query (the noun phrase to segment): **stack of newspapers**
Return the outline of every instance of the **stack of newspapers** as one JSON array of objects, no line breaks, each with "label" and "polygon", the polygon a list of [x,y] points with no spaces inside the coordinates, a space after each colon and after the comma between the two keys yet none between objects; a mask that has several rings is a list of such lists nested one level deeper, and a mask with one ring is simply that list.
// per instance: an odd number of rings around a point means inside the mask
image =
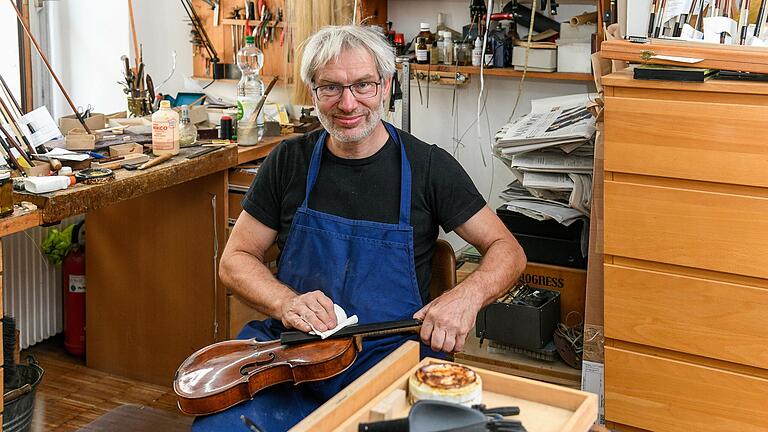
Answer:
[{"label": "stack of newspapers", "polygon": [[531,112],[504,126],[496,135],[494,152],[511,170],[515,178],[501,194],[507,209],[539,220],[552,219],[564,225],[587,218],[590,214],[596,120],[588,108],[596,94],[578,94],[559,97],[533,100]]}]

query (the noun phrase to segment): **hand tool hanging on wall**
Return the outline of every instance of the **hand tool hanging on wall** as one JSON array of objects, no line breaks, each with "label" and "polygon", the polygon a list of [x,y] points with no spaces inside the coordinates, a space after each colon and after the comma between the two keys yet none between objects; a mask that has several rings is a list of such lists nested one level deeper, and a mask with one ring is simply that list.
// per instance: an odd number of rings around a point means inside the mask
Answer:
[{"label": "hand tool hanging on wall", "polygon": [[220,60],[214,46],[192,4],[190,0],[180,0],[189,18],[192,22],[193,27],[199,34],[202,40],[202,44],[207,53],[209,60],[213,67],[213,79],[224,78],[224,69],[223,64],[220,66]]},{"label": "hand tool hanging on wall", "polygon": [[87,133],[91,134],[91,131],[77,111],[75,105],[59,79],[53,70],[50,64],[41,49],[37,41],[33,36],[29,28],[23,18],[21,13],[17,7],[13,0],[8,0],[16,13],[18,19],[22,26],[24,31],[35,47],[53,78],[62,92],[76,117]]}]

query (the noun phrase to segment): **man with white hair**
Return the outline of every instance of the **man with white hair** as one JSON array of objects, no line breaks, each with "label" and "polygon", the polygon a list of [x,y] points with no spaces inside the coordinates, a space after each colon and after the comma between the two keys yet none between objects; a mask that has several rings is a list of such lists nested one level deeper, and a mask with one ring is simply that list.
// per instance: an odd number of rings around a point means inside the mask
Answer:
[{"label": "man with white hair", "polygon": [[[357,26],[340,26],[323,28],[306,42],[300,76],[311,91],[316,110],[324,129],[282,142],[266,159],[243,202],[243,210],[231,234],[221,260],[220,278],[234,293],[271,318],[264,321],[251,321],[237,337],[241,339],[275,340],[286,329],[327,331],[337,325],[333,304],[341,306],[349,315],[356,314],[361,325],[415,318],[421,320],[422,354],[461,351],[479,310],[505,292],[523,272],[526,263],[524,251],[486,203],[458,162],[437,146],[427,144],[381,120],[395,69],[393,49],[375,29]],[[233,430],[244,414],[267,432],[287,430],[408,339],[399,335],[365,341],[355,363],[343,373],[323,382],[275,385],[257,393],[255,397],[224,412],[195,420],[193,431]],[[458,286],[429,302],[430,263],[440,225],[447,232],[454,231],[484,254],[480,267]],[[264,253],[276,240],[282,251],[276,279],[263,263]]]}]

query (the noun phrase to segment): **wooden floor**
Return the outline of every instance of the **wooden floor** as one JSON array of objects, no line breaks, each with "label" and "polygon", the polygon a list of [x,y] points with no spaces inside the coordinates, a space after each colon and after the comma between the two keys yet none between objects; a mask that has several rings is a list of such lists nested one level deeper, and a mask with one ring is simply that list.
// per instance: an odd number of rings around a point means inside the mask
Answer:
[{"label": "wooden floor", "polygon": [[71,432],[76,431],[114,408],[126,404],[138,404],[177,414],[181,414],[176,405],[176,398],[171,388],[131,380],[86,368],[83,360],[68,354],[63,347],[63,340],[59,337],[54,337],[21,352],[22,364],[28,354],[33,355],[44,369],[45,373],[37,393],[32,432],[45,431]]}]

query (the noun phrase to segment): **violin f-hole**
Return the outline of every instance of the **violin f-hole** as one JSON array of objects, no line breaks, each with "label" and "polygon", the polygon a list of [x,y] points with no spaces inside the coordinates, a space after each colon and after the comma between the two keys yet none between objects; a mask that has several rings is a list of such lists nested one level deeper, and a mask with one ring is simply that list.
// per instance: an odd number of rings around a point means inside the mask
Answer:
[{"label": "violin f-hole", "polygon": [[242,366],[240,370],[241,375],[246,376],[250,374],[253,369],[272,362],[275,360],[275,354],[271,352],[267,354],[267,358],[259,357],[253,360],[253,362],[247,364]]}]

